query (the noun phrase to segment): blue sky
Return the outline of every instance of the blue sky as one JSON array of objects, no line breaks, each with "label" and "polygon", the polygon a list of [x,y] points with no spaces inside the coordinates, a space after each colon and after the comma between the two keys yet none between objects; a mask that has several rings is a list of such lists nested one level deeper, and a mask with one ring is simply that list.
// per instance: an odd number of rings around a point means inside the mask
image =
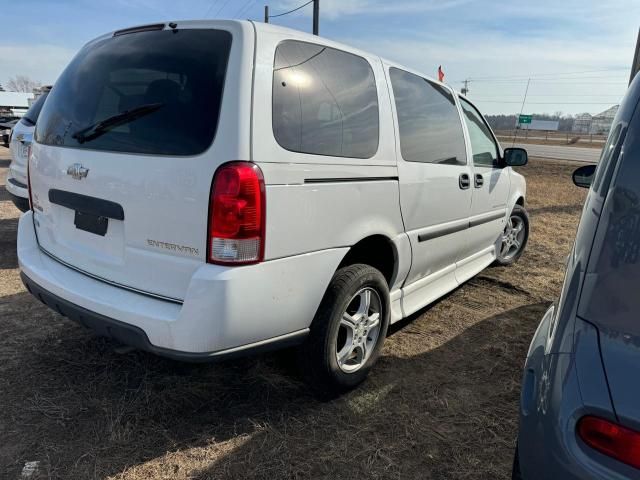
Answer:
[{"label": "blue sky", "polygon": [[[469,95],[485,113],[510,113],[519,112],[528,77],[531,81],[525,113],[560,112],[566,113],[599,112],[620,101],[625,90],[640,20],[640,0],[527,0],[523,1],[467,0],[321,0],[321,35],[351,44],[435,76],[438,65],[442,64],[448,83],[459,90],[465,78],[471,79]],[[3,34],[0,40],[0,84],[17,74],[25,74],[44,83],[52,83],[78,49],[91,38],[118,28],[157,21],[206,18],[243,18],[262,19],[265,0],[114,0],[105,3],[91,0],[0,0]],[[308,31],[311,27],[311,10],[309,6],[291,15],[274,19],[274,23]],[[271,13],[276,14],[302,4],[305,0],[269,0]]]}]

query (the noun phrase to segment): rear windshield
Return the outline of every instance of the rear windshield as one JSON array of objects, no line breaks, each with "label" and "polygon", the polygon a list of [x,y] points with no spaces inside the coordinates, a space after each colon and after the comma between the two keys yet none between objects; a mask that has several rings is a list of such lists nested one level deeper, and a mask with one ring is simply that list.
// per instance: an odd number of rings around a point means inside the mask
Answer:
[{"label": "rear windshield", "polygon": [[30,126],[34,126],[37,121],[45,101],[48,95],[48,92],[45,92],[37,98],[35,102],[31,106],[21,120],[24,124]]},{"label": "rear windshield", "polygon": [[95,150],[164,155],[195,155],[203,152],[211,145],[217,127],[226,70],[231,44],[231,34],[225,31],[215,30],[179,29],[131,33],[93,42],[84,47],[65,70],[55,85],[41,113],[36,130],[36,141],[43,144]]}]

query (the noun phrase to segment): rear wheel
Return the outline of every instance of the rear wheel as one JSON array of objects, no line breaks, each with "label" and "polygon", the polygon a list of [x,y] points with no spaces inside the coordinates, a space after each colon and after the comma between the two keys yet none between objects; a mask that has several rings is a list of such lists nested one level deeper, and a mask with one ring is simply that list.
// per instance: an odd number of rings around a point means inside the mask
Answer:
[{"label": "rear wheel", "polygon": [[389,323],[389,292],[385,278],[378,270],[368,265],[356,264],[340,269],[335,273],[313,321],[308,339],[298,350],[304,375],[319,393],[330,396],[353,388],[362,382],[379,356]]},{"label": "rear wheel", "polygon": [[527,211],[521,205],[515,205],[503,232],[500,241],[500,245],[497,257],[495,263],[502,266],[510,265],[516,262],[523,253],[528,241],[529,231],[529,219]]}]

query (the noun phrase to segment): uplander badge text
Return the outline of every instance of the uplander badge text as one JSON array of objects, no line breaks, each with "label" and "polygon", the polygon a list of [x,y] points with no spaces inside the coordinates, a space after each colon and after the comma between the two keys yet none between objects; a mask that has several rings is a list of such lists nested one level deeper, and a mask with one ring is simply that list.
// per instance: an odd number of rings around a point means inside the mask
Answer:
[{"label": "uplander badge text", "polygon": [[165,249],[175,251],[192,255],[197,256],[199,255],[199,250],[196,248],[170,243],[149,239],[147,239],[147,244],[153,247]]}]

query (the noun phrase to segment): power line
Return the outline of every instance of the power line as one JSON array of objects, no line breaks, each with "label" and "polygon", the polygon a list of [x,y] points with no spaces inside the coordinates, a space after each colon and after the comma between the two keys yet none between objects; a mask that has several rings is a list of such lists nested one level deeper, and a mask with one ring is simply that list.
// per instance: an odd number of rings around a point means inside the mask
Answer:
[{"label": "power line", "polygon": [[231,0],[226,0],[216,12],[214,16],[217,17],[220,13],[227,5],[230,1]]},{"label": "power line", "polygon": [[212,0],[211,4],[210,5],[207,10],[203,16],[205,19],[207,16],[210,12],[213,7],[217,2],[219,0]]},{"label": "power line", "polygon": [[247,0],[247,2],[238,10],[234,16],[234,18],[240,18],[240,15],[244,13],[255,1],[256,0]]},{"label": "power line", "polygon": [[[608,82],[602,81],[584,81],[586,82],[579,81],[575,82],[555,81],[550,80],[548,81],[535,80],[537,81],[532,80],[532,84],[547,86],[552,85],[568,86],[579,85],[625,85],[628,83],[625,81]],[[485,83],[485,86],[496,85],[505,86],[514,85],[525,85],[527,81],[494,81]]]},{"label": "power line", "polygon": [[[519,79],[525,81],[530,78],[532,79],[542,77],[547,77],[551,78],[556,77],[561,77],[567,75],[575,75],[589,73],[593,73],[610,72],[624,70],[628,69],[625,67],[621,67],[619,68],[611,69],[593,70],[574,72],[567,72],[545,73],[525,75],[499,76],[490,76],[470,77],[468,78],[475,81],[478,80],[505,79]],[[462,80],[456,80],[459,81],[464,81]]]},{"label": "power line", "polygon": [[287,15],[301,9],[314,2],[314,0],[310,0],[304,4],[297,7],[289,11],[280,14],[274,15],[269,15],[268,18],[275,18]]},{"label": "power line", "polygon": [[[571,104],[582,105],[610,105],[616,102],[527,102],[527,105],[535,104],[544,105],[567,105]],[[473,102],[495,103],[502,104],[521,104],[521,101],[501,101],[489,100],[473,98]]]},{"label": "power line", "polygon": [[[579,98],[598,97],[614,97],[618,98],[622,95],[616,94],[610,94],[572,93],[529,93],[528,96],[531,97],[575,97]],[[478,95],[483,98],[491,98],[489,97],[502,98],[512,96],[521,98],[522,94],[520,93],[510,93],[496,94],[493,92],[486,92],[486,94],[482,93]]]}]

